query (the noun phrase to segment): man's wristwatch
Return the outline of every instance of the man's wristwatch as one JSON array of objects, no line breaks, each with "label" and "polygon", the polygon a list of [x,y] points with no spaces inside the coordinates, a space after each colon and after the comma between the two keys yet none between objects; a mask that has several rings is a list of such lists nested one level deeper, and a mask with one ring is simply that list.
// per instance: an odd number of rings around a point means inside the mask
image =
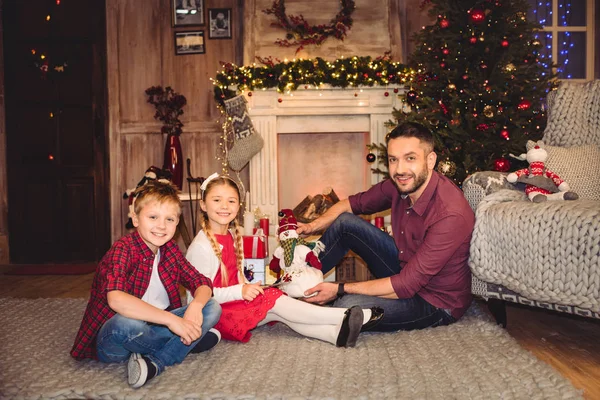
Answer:
[{"label": "man's wristwatch", "polygon": [[342,298],[345,293],[344,287],[344,283],[339,283],[338,286],[337,294],[337,298]]}]

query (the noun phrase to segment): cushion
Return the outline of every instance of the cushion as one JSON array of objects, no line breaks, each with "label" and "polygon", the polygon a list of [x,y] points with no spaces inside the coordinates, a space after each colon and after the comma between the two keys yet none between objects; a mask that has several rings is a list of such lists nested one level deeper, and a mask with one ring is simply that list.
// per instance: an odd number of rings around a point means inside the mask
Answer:
[{"label": "cushion", "polygon": [[562,179],[568,183],[572,191],[578,194],[580,198],[600,201],[600,146],[594,145],[588,145],[572,147],[567,148],[563,147],[544,145],[548,153],[548,158],[546,162],[546,167],[550,170],[554,172]]}]

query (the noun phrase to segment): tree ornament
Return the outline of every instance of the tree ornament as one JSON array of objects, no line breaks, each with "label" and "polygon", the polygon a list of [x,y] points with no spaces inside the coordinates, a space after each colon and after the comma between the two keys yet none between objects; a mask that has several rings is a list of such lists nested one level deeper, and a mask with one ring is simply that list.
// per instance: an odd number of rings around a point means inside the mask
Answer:
[{"label": "tree ornament", "polygon": [[368,163],[372,163],[376,161],[376,155],[372,153],[368,153],[370,154],[367,154],[366,159]]},{"label": "tree ornament", "polygon": [[440,66],[441,68],[445,68],[446,67],[446,63],[444,62],[440,62]]},{"label": "tree ornament", "polygon": [[483,10],[479,9],[472,9],[470,12],[470,18],[473,23],[477,24],[481,23],[485,21],[485,14]]},{"label": "tree ornament", "polygon": [[541,44],[539,40],[535,39],[537,40],[535,40],[530,43],[534,46],[540,46],[540,44]]},{"label": "tree ornament", "polygon": [[389,96],[389,92],[387,90],[385,93],[384,91],[384,96],[387,97]]},{"label": "tree ornament", "polygon": [[452,161],[448,160],[443,160],[438,163],[437,171],[448,177],[453,177],[456,172],[457,168],[456,164]]},{"label": "tree ornament", "polygon": [[407,92],[406,99],[407,103],[411,105],[411,106],[414,105],[418,97],[418,95],[416,91],[415,90],[411,90]]},{"label": "tree ornament", "polygon": [[444,29],[449,27],[449,22],[448,20],[444,18],[445,19],[441,19],[439,23],[440,27]]},{"label": "tree ornament", "polygon": [[486,105],[483,109],[483,114],[488,118],[492,118],[494,115],[494,110],[492,106],[490,105]]},{"label": "tree ornament", "polygon": [[278,98],[278,102],[281,103],[282,103],[283,99],[282,98]]},{"label": "tree ornament", "polygon": [[466,80],[470,79],[469,78],[468,74],[463,74],[462,79],[466,81]]},{"label": "tree ornament", "polygon": [[398,93],[399,89],[398,91],[398,88],[395,88],[393,89],[394,93]]},{"label": "tree ornament", "polygon": [[517,108],[520,110],[524,111],[528,110],[531,106],[531,102],[528,100],[524,99],[518,104]]},{"label": "tree ornament", "polygon": [[252,92],[248,92],[247,96],[248,94],[248,97],[252,97],[253,93]]},{"label": "tree ornament", "polygon": [[477,43],[477,37],[473,36],[469,39],[469,41],[472,45],[473,44]]},{"label": "tree ornament", "polygon": [[509,44],[508,40],[505,39],[501,41],[501,46],[506,48],[507,46],[508,48]]},{"label": "tree ornament", "polygon": [[442,51],[442,52],[444,55],[448,55],[450,52],[448,48],[444,48]]},{"label": "tree ornament", "polygon": [[509,171],[511,167],[510,162],[509,160],[503,157],[499,158],[494,161],[494,170],[497,171],[503,172],[507,172]]},{"label": "tree ornament", "polygon": [[505,140],[509,140],[510,138],[509,131],[506,129],[502,129],[500,133],[501,137],[505,139]]},{"label": "tree ornament", "polygon": [[514,64],[510,63],[505,66],[505,70],[508,72],[512,72],[516,70],[516,68]]},{"label": "tree ornament", "polygon": [[448,85],[448,89],[450,90],[454,90],[456,89],[456,85],[451,83],[451,84]]},{"label": "tree ornament", "polygon": [[266,14],[272,14],[278,20],[271,25],[280,27],[286,30],[287,34],[285,39],[279,39],[274,42],[280,46],[285,47],[297,46],[296,53],[303,49],[307,45],[321,45],[328,38],[332,36],[342,41],[352,26],[353,22],[352,15],[355,9],[355,0],[341,0],[342,9],[330,22],[328,25],[309,25],[302,15],[294,16],[285,14],[285,4],[284,0],[275,0],[271,8],[262,11]]}]

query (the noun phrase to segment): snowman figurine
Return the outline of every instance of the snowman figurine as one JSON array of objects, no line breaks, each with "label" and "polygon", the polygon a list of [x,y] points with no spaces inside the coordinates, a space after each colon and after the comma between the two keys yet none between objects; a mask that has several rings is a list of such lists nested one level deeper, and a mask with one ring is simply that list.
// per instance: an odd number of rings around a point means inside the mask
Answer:
[{"label": "snowman figurine", "polygon": [[324,245],[321,241],[309,242],[301,238],[296,231],[298,226],[296,219],[290,209],[282,209],[279,213],[280,220],[278,229],[279,245],[275,250],[269,268],[278,275],[282,274],[277,282],[280,289],[290,296],[295,298],[304,297],[311,297],[319,293],[316,292],[310,296],[305,296],[304,292],[322,282],[323,282],[323,274],[321,270],[321,263],[318,257],[319,253],[324,249]]}]

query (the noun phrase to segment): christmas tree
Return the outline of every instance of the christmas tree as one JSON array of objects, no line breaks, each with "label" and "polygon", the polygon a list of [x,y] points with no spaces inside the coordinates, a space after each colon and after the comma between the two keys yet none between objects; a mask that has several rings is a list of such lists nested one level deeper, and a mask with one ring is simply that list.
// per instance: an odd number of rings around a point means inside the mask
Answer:
[{"label": "christmas tree", "polygon": [[414,36],[417,46],[409,61],[420,73],[403,100],[411,107],[394,111],[395,123],[413,121],[423,124],[434,133],[439,162],[436,168],[459,184],[471,173],[481,170],[507,171],[520,166],[517,160],[507,158],[510,153],[517,155],[524,153],[527,140],[538,140],[542,135],[546,122],[544,103],[547,93],[552,87],[555,76],[550,68],[542,64],[538,59],[542,44],[533,36],[540,26],[526,18],[528,4],[522,0],[431,0],[429,14],[437,23],[425,27]]}]

